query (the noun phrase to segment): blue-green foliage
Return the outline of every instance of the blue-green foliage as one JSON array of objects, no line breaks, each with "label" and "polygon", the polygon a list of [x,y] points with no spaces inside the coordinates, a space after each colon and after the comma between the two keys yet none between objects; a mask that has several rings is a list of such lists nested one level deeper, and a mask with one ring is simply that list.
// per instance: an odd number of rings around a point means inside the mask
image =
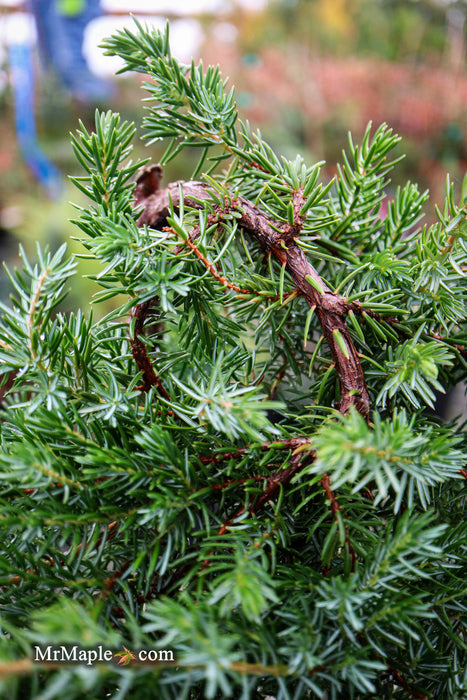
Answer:
[{"label": "blue-green foliage", "polygon": [[[13,294],[0,319],[0,359],[4,381],[13,383],[4,401],[0,425],[1,532],[3,549],[0,559],[0,695],[11,698],[266,698],[464,698],[466,658],[465,621],[465,486],[466,442],[461,427],[427,415],[437,393],[466,378],[465,273],[467,203],[455,201],[451,184],[436,225],[419,227],[427,197],[412,182],[396,192],[383,217],[381,208],[399,140],[386,125],[367,129],[359,146],[351,138],[335,181],[323,181],[320,165],[282,158],[238,117],[235,98],[218,69],[183,65],[171,55],[168,34],[139,27],[123,30],[105,43],[106,51],[124,58],[125,68],[149,74],[145,136],[150,143],[165,141],[164,164],[189,145],[201,148],[195,177],[202,177],[212,193],[195,208],[184,201],[170,212],[164,231],[138,225],[131,180],[142,163],[130,161],[135,128],[113,113],[97,114],[94,134],[81,127],[72,144],[85,173],[73,181],[91,200],[76,219],[88,255],[102,263],[96,302],[113,297],[120,306],[98,322],[85,310],[65,315],[60,309],[66,283],[76,267],[63,248],[55,254],[38,251],[35,265],[23,257],[23,270],[9,272]],[[353,410],[343,417],[335,410],[342,393],[336,366],[322,333],[320,309],[309,308],[288,271],[243,232],[235,202],[240,196],[252,202],[282,231],[291,231],[326,285],[347,299],[347,324],[361,362],[371,401],[370,422]],[[65,643],[173,650],[177,664],[54,668],[30,663],[32,644]],[[145,386],[135,341],[139,304],[146,309],[145,333],[138,337],[160,385]],[[348,360],[348,348],[339,329],[335,340]]]}]

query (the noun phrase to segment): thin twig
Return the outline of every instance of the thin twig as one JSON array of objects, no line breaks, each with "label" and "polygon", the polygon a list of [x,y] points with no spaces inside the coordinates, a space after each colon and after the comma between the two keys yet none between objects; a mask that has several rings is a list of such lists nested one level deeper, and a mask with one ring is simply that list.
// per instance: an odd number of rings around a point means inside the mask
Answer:
[{"label": "thin twig", "polygon": [[[338,514],[342,509],[332,489],[329,475],[326,472],[321,479],[320,482],[331,505],[331,510],[334,522],[338,523],[339,518]],[[351,572],[354,572],[358,558],[349,538],[347,530],[344,527],[345,535],[345,542],[347,545],[352,561],[351,568]],[[347,516],[343,513],[344,518]],[[325,573],[329,573],[326,570]]]},{"label": "thin twig", "polygon": [[388,665],[387,669],[395,683],[404,689],[412,698],[416,698],[418,700],[428,700],[427,696],[420,693],[409,687],[398,671]]},{"label": "thin twig", "polygon": [[[258,290],[242,288],[231,282],[224,276],[218,272],[215,267],[203,254],[189,237],[183,243],[176,247],[174,253],[179,254],[183,249],[183,245],[187,245],[217,281],[224,286],[242,295],[251,297],[259,294]],[[262,301],[266,300],[277,301],[281,298],[280,295],[261,294],[257,301]],[[281,299],[286,299],[294,294],[298,296],[297,291],[293,292],[284,292]],[[164,231],[169,231],[177,235],[177,233],[173,227],[166,226],[162,227]]]},{"label": "thin twig", "polygon": [[271,388],[268,396],[268,400],[272,400],[281,382],[285,375],[287,369],[288,363],[285,358],[278,373],[271,386]]},{"label": "thin twig", "polygon": [[[280,488],[288,485],[294,476],[302,469],[315,459],[315,452],[309,452],[304,459],[300,453],[292,455],[290,466],[284,469],[279,469],[271,476],[266,479],[267,485],[263,492],[248,506],[248,513],[252,515],[256,514],[265,504],[272,500],[278,495]],[[218,531],[218,535],[223,535],[228,531],[234,521],[245,512],[246,508],[242,506],[229,518],[222,524]],[[205,561],[205,569],[210,564]]]},{"label": "thin twig", "polygon": [[158,375],[157,375],[149,358],[146,345],[141,339],[141,335],[143,334],[144,326],[152,300],[137,305],[131,309],[130,317],[135,320],[133,336],[130,339],[130,344],[133,356],[143,376],[144,385],[140,388],[146,393],[151,387],[155,387],[160,395],[165,399],[170,401],[170,397]]},{"label": "thin twig", "polygon": [[217,463],[226,461],[230,459],[240,457],[252,449],[257,447],[265,452],[273,447],[276,449],[295,450],[306,445],[310,444],[310,439],[303,437],[295,437],[284,440],[265,442],[258,446],[250,445],[240,448],[234,451],[227,452],[211,455],[206,455],[197,458],[204,464]]}]

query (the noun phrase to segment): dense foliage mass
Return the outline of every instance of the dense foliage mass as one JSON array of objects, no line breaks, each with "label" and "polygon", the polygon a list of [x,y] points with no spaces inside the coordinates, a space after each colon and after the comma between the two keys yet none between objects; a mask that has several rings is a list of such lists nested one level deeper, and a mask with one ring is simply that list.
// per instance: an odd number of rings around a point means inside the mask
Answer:
[{"label": "dense foliage mass", "polygon": [[[464,518],[467,450],[462,429],[431,414],[437,394],[466,378],[467,352],[465,261],[467,246],[467,203],[457,204],[451,184],[435,225],[421,228],[422,209],[428,197],[410,181],[381,212],[398,139],[386,125],[366,131],[361,146],[350,141],[335,181],[322,184],[319,165],[278,157],[258,132],[239,120],[234,97],[216,68],[181,64],[171,55],[168,36],[137,26],[106,41],[107,52],[123,57],[126,69],[149,74],[147,110],[142,126],[149,143],[165,141],[161,167],[187,147],[200,149],[199,165],[189,181],[165,185],[160,166],[141,167],[129,160],[135,129],[114,113],[97,114],[95,134],[82,127],[72,142],[85,173],[74,182],[91,200],[77,220],[88,255],[102,262],[97,301],[114,297],[121,306],[98,322],[82,311],[66,316],[57,309],[75,265],[64,250],[39,252],[37,261],[9,274],[13,290],[11,306],[2,306],[0,353],[5,380],[15,380],[3,407],[1,427],[1,590],[0,690],[7,698],[348,698],[465,698],[465,547],[467,526]],[[38,643],[173,650],[175,662],[82,665],[34,663],[32,647]]]}]

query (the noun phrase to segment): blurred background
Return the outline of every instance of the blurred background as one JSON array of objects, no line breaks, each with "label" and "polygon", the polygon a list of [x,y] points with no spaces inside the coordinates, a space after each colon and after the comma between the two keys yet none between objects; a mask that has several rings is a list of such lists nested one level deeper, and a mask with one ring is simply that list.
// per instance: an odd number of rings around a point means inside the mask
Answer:
[{"label": "blurred background", "polygon": [[[68,221],[76,214],[69,202],[83,203],[80,194],[68,183],[67,175],[80,173],[71,150],[69,132],[77,129],[79,117],[92,129],[95,108],[112,109],[137,122],[142,115],[140,77],[132,74],[116,78],[119,59],[105,57],[99,46],[103,37],[132,22],[129,13],[160,28],[170,19],[173,52],[183,61],[202,58],[205,63],[217,63],[236,86],[240,114],[258,128],[276,149],[291,157],[300,151],[309,161],[326,160],[325,177],[333,176],[350,129],[358,141],[370,119],[376,126],[385,121],[404,138],[399,151],[408,155],[395,172],[390,190],[410,178],[432,192],[426,218],[431,221],[435,202],[442,203],[446,172],[450,173],[459,193],[467,161],[467,84],[465,40],[467,0],[100,0],[0,0],[0,258],[15,261],[19,241],[31,252],[37,239],[55,246],[78,232]],[[184,151],[166,174],[166,180],[189,177],[192,167],[190,152]],[[91,284],[78,280],[69,305],[96,291]],[[161,151],[138,143],[136,151],[157,161]],[[5,273],[0,271],[0,298],[5,296]],[[81,253],[80,245],[71,241],[70,248]]]}]

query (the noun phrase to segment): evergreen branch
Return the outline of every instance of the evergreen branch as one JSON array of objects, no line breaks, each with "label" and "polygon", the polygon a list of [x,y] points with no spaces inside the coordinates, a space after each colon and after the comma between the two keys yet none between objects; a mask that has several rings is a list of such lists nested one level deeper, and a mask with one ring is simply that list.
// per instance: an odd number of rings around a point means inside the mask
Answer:
[{"label": "evergreen branch", "polygon": [[[6,678],[17,675],[28,675],[39,671],[43,673],[48,671],[72,669],[76,668],[76,664],[45,662],[34,662],[28,657],[0,663],[0,678]],[[278,664],[274,665],[268,664],[234,661],[229,663],[227,667],[230,671],[246,676],[256,676],[261,677],[266,676],[279,677],[288,676],[293,677],[299,675],[291,670],[285,665]],[[178,660],[155,661],[148,659],[143,662],[137,659],[131,662],[131,667],[147,667],[157,669],[179,666],[188,672],[203,669],[203,665],[183,664]],[[116,668],[114,663],[100,662],[99,666],[115,673]],[[311,676],[327,669],[321,665],[309,670],[307,674]]]},{"label": "evergreen branch", "polygon": [[133,356],[143,376],[144,383],[142,387],[142,391],[147,392],[151,387],[155,387],[159,394],[170,402],[170,397],[161,380],[154,370],[153,366],[149,358],[146,345],[140,338],[144,331],[144,326],[149,309],[153,306],[154,298],[150,300],[140,304],[135,305],[130,312],[130,318],[134,323],[132,336],[130,338],[130,344]]},{"label": "evergreen branch", "polygon": [[341,488],[344,483],[354,484],[353,493],[370,483],[376,483],[375,505],[386,497],[390,489],[395,492],[394,511],[399,512],[406,490],[407,504],[412,507],[414,490],[418,492],[420,501],[426,509],[432,497],[429,487],[444,480],[459,479],[459,472],[465,463],[465,454],[457,448],[458,441],[447,431],[433,425],[427,426],[417,432],[405,411],[394,410],[389,420],[384,420],[375,412],[372,428],[354,411],[347,416],[323,423],[313,440],[313,447],[317,450],[318,458],[309,471],[318,474],[328,472],[332,477],[334,488]]},{"label": "evergreen branch", "polygon": [[[325,473],[321,479],[320,482],[330,503],[332,515],[335,523],[339,524],[341,516],[338,514],[343,510],[337,499],[332,489],[329,474]],[[344,525],[344,537],[352,560],[351,567],[351,572],[354,572],[358,558],[349,538],[348,533]],[[324,567],[324,573],[329,573],[329,567]],[[344,513],[344,518],[348,517]]]},{"label": "evergreen branch", "polygon": [[272,400],[287,371],[288,363],[287,359],[284,359],[281,367],[271,386],[269,394],[268,399]]},{"label": "evergreen branch", "polygon": [[[357,238],[371,240],[371,234],[380,228],[380,222],[377,212],[384,197],[385,178],[388,173],[401,158],[391,161],[387,161],[387,155],[401,139],[385,124],[380,125],[370,141],[371,127],[371,121],[367,127],[360,147],[354,145],[349,133],[349,145],[350,155],[343,151],[343,165],[338,165],[337,194],[337,200],[330,200],[330,207],[333,212],[339,215],[336,226],[332,232],[331,238],[336,241],[344,236],[353,236]],[[361,227],[358,223],[361,219],[365,219],[365,227]]]},{"label": "evergreen branch", "polygon": [[[111,113],[96,116],[95,134],[81,127],[73,146],[86,174],[74,182],[91,200],[78,219],[89,257],[105,265],[97,277],[102,301],[123,294],[128,301],[97,322],[81,313],[55,313],[74,262],[38,252],[38,263],[10,273],[12,305],[0,304],[0,360],[5,401],[0,424],[0,533],[4,547],[0,561],[0,654],[8,658],[8,669],[0,663],[0,695],[13,698],[81,696],[90,688],[95,696],[147,697],[294,697],[463,697],[465,682],[465,519],[466,452],[462,426],[433,419],[423,409],[446,384],[465,380],[465,277],[467,177],[457,206],[450,185],[437,225],[416,229],[427,195],[410,183],[396,192],[383,220],[380,213],[396,137],[384,124],[358,146],[351,142],[335,183],[319,184],[321,165],[279,157],[260,135],[239,121],[234,98],[218,68],[182,64],[171,55],[168,34],[139,27],[135,34],[125,30],[107,44],[129,67],[149,74],[150,107],[143,125],[151,140],[169,139],[160,162],[168,162],[186,147],[201,146],[196,178],[161,189],[162,167],[154,164],[132,180],[139,164],[129,160],[135,128]],[[121,669],[113,664],[94,669],[38,664],[23,659],[33,645],[71,643],[92,649],[104,643],[131,662],[133,649],[171,648],[177,661]],[[370,397],[384,405],[368,420]],[[279,383],[284,405],[271,401]],[[268,409],[282,411],[274,423]]]},{"label": "evergreen branch", "polygon": [[[38,672],[45,673],[51,673],[55,671],[76,669],[76,663],[56,662],[51,661],[43,662],[38,662],[34,661],[30,658],[26,657],[5,662],[0,661],[0,678],[5,679],[16,676],[32,675]],[[152,668],[162,668],[179,665],[177,661],[172,661],[168,660],[162,661],[152,661],[148,660],[144,662],[136,660],[130,665],[135,666],[148,666]],[[98,666],[108,669],[108,671],[113,673],[117,670],[114,662],[100,662]]]},{"label": "evergreen branch", "polygon": [[[98,538],[94,543],[90,541],[85,543],[81,542],[75,547],[70,548],[66,553],[66,557],[73,556],[79,553],[83,548],[85,552],[89,552],[99,547],[103,541],[104,535]],[[114,521],[109,523],[103,532],[105,533],[107,541],[115,537],[118,531],[118,521]],[[8,583],[13,585],[22,583],[22,575],[16,575],[9,578]],[[51,557],[48,559],[41,559],[41,564],[45,564],[52,567],[55,567],[57,562]],[[29,575],[35,576],[39,575],[39,569],[34,570],[27,569],[25,573]],[[66,562],[64,558],[59,562],[61,566],[66,566]],[[5,590],[7,586],[0,586],[1,590]],[[115,581],[118,577],[116,574],[114,574]]]},{"label": "evergreen branch", "polygon": [[[358,301],[353,301],[348,304],[348,309],[359,315],[365,320],[365,316],[369,316],[376,321],[382,324],[388,324],[404,337],[410,338],[413,337],[413,330],[406,326],[399,319],[388,316],[384,316],[379,313],[374,311],[370,308],[362,307]],[[450,338],[443,337],[440,333],[423,331],[420,336],[424,338],[436,340],[456,350],[461,355],[467,358],[467,347],[454,342]]]},{"label": "evergreen branch", "polygon": [[[440,253],[440,259],[445,258],[451,254],[458,240],[465,237],[467,228],[466,224],[467,214],[467,204],[458,209],[451,205],[451,214],[455,216],[446,227],[445,233],[448,234],[444,245]],[[447,188],[447,201],[452,200],[452,195],[449,191],[449,181],[448,179]]]},{"label": "evergreen branch", "polygon": [[[236,292],[247,295],[252,294],[249,290],[242,288],[235,284],[229,281],[215,269],[214,265],[208,260],[194,243],[189,238],[183,241],[202,263],[210,273],[220,284],[229,288]],[[165,231],[169,231],[177,235],[176,230],[172,227],[167,226],[162,229]]]},{"label": "evergreen branch", "polygon": [[[63,517],[45,517],[40,521],[46,526],[57,528],[68,526],[76,527],[90,525],[97,525],[103,523],[108,523],[108,521],[121,520],[131,517],[138,513],[139,506],[130,509],[115,511],[107,515],[97,515],[91,512],[84,515],[69,513],[71,514],[64,514]],[[27,513],[25,514],[16,512],[13,516],[4,513],[0,513],[0,523],[4,523],[10,525],[21,525],[26,526],[30,519]]]},{"label": "evergreen branch", "polygon": [[427,696],[418,692],[410,687],[405,681],[399,672],[395,669],[388,665],[387,669],[393,680],[396,684],[404,689],[412,698],[416,698],[418,700],[429,700]]},{"label": "evergreen branch", "polygon": [[[276,497],[281,488],[289,484],[296,474],[315,459],[315,453],[310,451],[303,460],[300,454],[293,453],[290,466],[284,469],[280,468],[271,476],[266,478],[267,485],[263,492],[248,506],[248,511],[249,515],[256,515],[261,508]],[[236,519],[246,511],[245,506],[241,506],[234,515],[227,519],[221,526],[218,531],[218,535],[222,535],[228,532],[229,528]],[[209,566],[209,562],[205,562],[205,567]]]},{"label": "evergreen branch", "polygon": [[50,467],[43,464],[37,461],[33,461],[31,466],[41,472],[52,481],[57,483],[61,486],[71,487],[77,490],[83,490],[87,488],[87,485],[74,480],[61,474],[54,470]]},{"label": "evergreen branch", "polygon": [[[253,301],[251,298],[256,296],[257,301],[263,301],[267,300],[274,301],[289,299],[293,295],[297,296],[297,291],[291,293],[285,292],[280,298],[280,295],[263,294],[259,295],[258,290],[242,288],[231,282],[217,271],[215,267],[205,256],[193,242],[191,239],[195,240],[199,235],[199,228],[197,225],[192,231],[190,237],[183,239],[183,243],[176,247],[174,254],[180,254],[183,250],[184,244],[191,250],[210,273],[221,285],[228,288]],[[163,230],[178,235],[177,231],[172,226],[164,226]]]},{"label": "evergreen branch", "polygon": [[[346,300],[342,297],[334,295],[307,259],[303,250],[294,242],[289,241],[280,224],[242,197],[238,197],[219,213],[225,214],[235,210],[238,216],[236,223],[275,256],[281,265],[284,265],[294,280],[296,287],[303,295],[310,307],[315,307],[326,340],[330,348],[339,378],[341,389],[340,412],[347,413],[353,404],[366,419],[369,414],[369,399],[365,380],[359,359],[345,320],[347,312]],[[203,183],[193,181],[181,183],[172,183],[166,188],[156,192],[140,203],[145,207],[138,220],[138,226],[148,225],[156,229],[164,226],[172,211],[180,207],[180,189],[182,190],[184,205],[198,209],[203,208],[206,201],[211,199],[212,189]],[[199,226],[195,226],[189,238],[192,243],[200,233]]]},{"label": "evergreen branch", "polygon": [[[32,336],[35,323],[36,307],[41,296],[43,287],[50,272],[50,268],[46,268],[42,273],[37,280],[36,286],[34,294],[31,298],[28,314],[28,319],[27,324],[29,344],[31,351],[31,355],[34,361],[36,359],[37,355],[33,346],[33,340]],[[40,329],[40,323],[37,327],[38,332]]]},{"label": "evergreen branch", "polygon": [[306,214],[303,210],[307,202],[307,198],[304,194],[304,189],[303,187],[298,190],[294,191],[288,206],[288,223],[283,225],[282,229],[284,242],[287,246],[294,243],[294,242],[299,236],[305,222]]},{"label": "evergreen branch", "polygon": [[[261,482],[269,478],[266,476],[250,476],[242,479],[238,479],[230,480],[220,484],[216,483],[210,484],[207,488],[217,491],[226,489],[234,485],[242,485],[249,482],[253,481],[257,482]],[[202,492],[206,487],[204,486],[197,490]]]},{"label": "evergreen branch", "polygon": [[124,574],[130,567],[134,563],[130,560],[128,560],[117,570],[108,578],[104,582],[103,587],[101,591],[100,598],[101,600],[106,598],[110,594],[116,583]]},{"label": "evergreen branch", "polygon": [[341,508],[340,504],[338,502],[336,497],[331,488],[330,479],[328,474],[324,474],[321,479],[321,483],[328,499],[330,503],[333,518],[337,523],[337,515]]},{"label": "evergreen branch", "polygon": [[268,484],[266,488],[255,500],[249,507],[249,511],[250,515],[254,515],[266,504],[277,496],[281,488],[289,484],[293,478],[298,472],[315,459],[315,452],[309,452],[303,460],[300,454],[293,454],[291,460],[290,466],[284,469],[280,469],[274,474],[267,479]]},{"label": "evergreen branch", "polygon": [[427,333],[426,332],[422,333],[422,337],[431,338],[437,340],[451,347],[464,357],[467,358],[467,347],[461,345],[453,342],[437,333]]},{"label": "evergreen branch", "polygon": [[[105,529],[101,530],[106,536],[107,540],[111,539],[115,537],[118,531],[118,521],[113,521],[109,523]],[[83,543],[81,542],[74,548],[70,548],[66,553],[67,557],[74,552],[79,553],[83,547]],[[100,546],[103,540],[103,536],[101,536],[93,543],[92,549],[95,549]],[[84,551],[89,552],[91,546],[91,542],[84,543]]]},{"label": "evergreen branch", "polygon": [[259,445],[250,445],[240,448],[235,451],[226,452],[218,454],[198,457],[198,458],[203,464],[218,463],[241,457],[242,456],[254,448],[258,448],[263,451],[267,451],[272,448],[276,449],[293,450],[303,449],[310,444],[310,439],[303,437],[293,437],[288,439],[275,441],[269,441]]}]

